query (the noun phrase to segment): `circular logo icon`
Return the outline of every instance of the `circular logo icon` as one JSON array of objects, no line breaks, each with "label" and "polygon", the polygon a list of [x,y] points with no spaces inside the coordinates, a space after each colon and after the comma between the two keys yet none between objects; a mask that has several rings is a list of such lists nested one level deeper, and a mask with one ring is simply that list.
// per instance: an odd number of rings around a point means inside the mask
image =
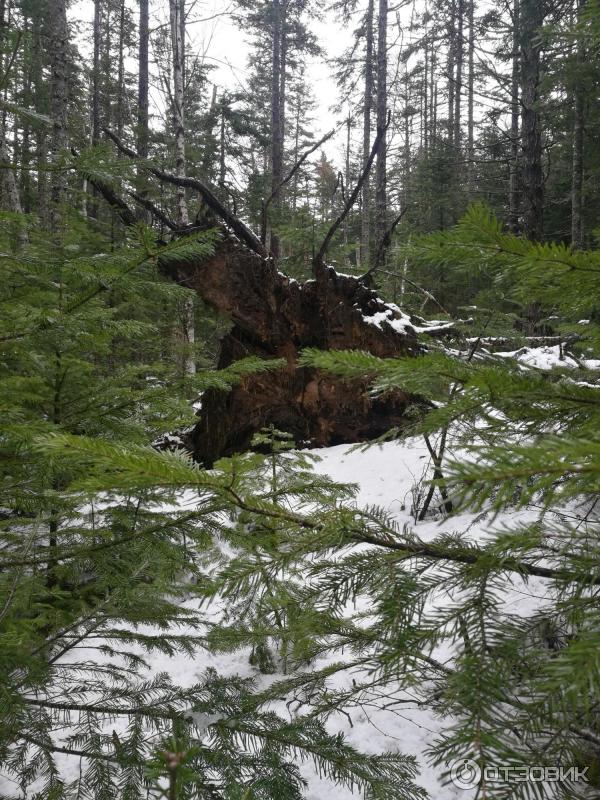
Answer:
[{"label": "circular logo icon", "polygon": [[465,758],[454,762],[451,768],[450,775],[451,781],[457,788],[466,789],[477,787],[481,779],[481,769],[474,760]]}]

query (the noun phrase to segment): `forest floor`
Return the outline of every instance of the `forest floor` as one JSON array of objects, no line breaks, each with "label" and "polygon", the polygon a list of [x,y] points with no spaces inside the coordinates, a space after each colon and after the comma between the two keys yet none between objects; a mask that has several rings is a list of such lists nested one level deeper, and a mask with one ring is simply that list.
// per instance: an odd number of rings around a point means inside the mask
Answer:
[{"label": "forest floor", "polygon": [[[413,508],[417,489],[429,469],[429,458],[422,439],[410,439],[403,442],[391,442],[366,448],[342,445],[312,452],[321,458],[314,468],[337,482],[358,484],[357,504],[365,506],[376,505],[385,509],[399,522],[411,526],[420,538],[428,541],[441,533],[465,532],[472,541],[483,541],[490,530],[499,528],[509,520],[486,512],[457,514],[446,518],[433,508],[431,518],[415,523]],[[332,731],[342,730],[351,744],[367,752],[397,751],[416,756],[421,772],[419,781],[433,800],[471,799],[472,792],[443,784],[444,767],[433,767],[426,752],[448,722],[422,706],[407,692],[394,692],[394,686],[388,686],[384,695],[376,693],[345,713],[332,716],[327,724]],[[260,685],[266,685],[282,675],[263,675],[249,663],[249,650],[240,650],[234,653],[212,654],[201,648],[191,657],[144,653],[140,647],[139,652],[149,664],[149,676],[167,672],[174,684],[187,687],[199,681],[207,668],[212,667],[222,675],[254,676]],[[544,580],[531,578],[526,584],[517,576],[506,588],[505,601],[513,612],[527,616],[544,601]],[[300,769],[309,783],[308,800],[349,800],[355,796],[347,789],[327,783],[316,775],[310,763],[303,763]],[[186,607],[210,624],[222,616],[223,610],[217,602],[200,610],[198,598],[187,602]],[[62,777],[68,781],[76,779],[79,769],[78,759],[58,754],[57,758]],[[540,515],[538,508],[510,512],[510,524],[530,523]],[[0,795],[5,798],[22,796],[13,782],[0,776]],[[339,688],[361,678],[360,672],[356,670],[347,674],[339,673],[333,679]],[[449,661],[452,656],[450,649],[435,652],[436,660]],[[276,709],[284,717],[294,712],[282,701]],[[102,661],[108,657],[95,650],[87,656]],[[192,500],[185,495],[181,503],[187,507]],[[338,662],[345,657],[343,653],[329,659]],[[322,659],[313,667],[324,667],[328,660]],[[118,731],[120,722],[117,718],[112,726]],[[441,596],[436,602],[443,603]]]}]

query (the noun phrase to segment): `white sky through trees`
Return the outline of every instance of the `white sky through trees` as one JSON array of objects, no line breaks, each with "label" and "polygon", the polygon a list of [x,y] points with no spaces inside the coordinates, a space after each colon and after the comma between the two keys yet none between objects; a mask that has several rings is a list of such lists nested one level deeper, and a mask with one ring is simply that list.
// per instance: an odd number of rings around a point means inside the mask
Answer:
[{"label": "white sky through trees", "polygon": [[[208,2],[187,2],[187,49],[213,68],[210,74],[206,100],[208,105],[214,84],[221,88],[231,90],[247,90],[248,60],[250,55],[249,34],[230,18],[236,4],[220,0]],[[313,18],[309,21],[311,31],[316,35],[325,55],[307,60],[307,81],[317,105],[313,116],[315,139],[335,125],[343,121],[344,114],[334,114],[331,109],[339,100],[339,93],[329,61],[340,55],[351,40],[351,28],[345,28],[332,12],[324,12],[323,19]],[[91,35],[94,9],[91,0],[80,0],[69,9],[69,21],[81,24],[78,44],[83,54],[88,51],[91,60]],[[166,0],[150,0],[150,35],[158,26],[168,25],[169,8]],[[150,98],[154,114],[164,113],[165,103],[164,92],[156,78],[156,72],[151,43],[150,48],[151,67],[154,77],[151,81]],[[136,68],[135,53],[131,51],[128,55],[128,69],[135,74]],[[334,159],[342,140],[338,144],[331,142],[324,146]],[[138,4],[129,0],[125,5],[131,10],[133,18],[137,23]]]},{"label": "white sky through trees", "polygon": [[[323,149],[336,169],[343,169],[346,156],[346,122],[349,112],[355,124],[351,133],[351,151],[356,156],[360,150],[362,93],[361,66],[357,64],[357,81],[351,93],[350,103],[344,102],[334,77],[335,60],[348,51],[365,11],[365,2],[360,3],[345,26],[334,11],[323,10],[320,17],[305,15],[306,26],[317,38],[323,55],[306,58],[306,80],[316,104],[311,117],[311,128],[315,142],[334,126],[339,132],[309,159],[314,163]],[[188,58],[197,57],[212,68],[208,77],[205,102],[208,108],[214,87],[227,90],[248,90],[248,60],[251,54],[250,34],[231,18],[237,4],[225,0],[186,0]],[[423,30],[413,28],[427,9],[427,0],[404,0],[397,4],[391,4],[388,16],[388,106],[393,117],[388,136],[388,156],[392,163],[405,154],[404,87],[407,51],[423,38]],[[490,110],[495,116],[495,124],[507,131],[510,125],[508,114],[509,96],[506,87],[480,75],[476,79],[475,125],[486,119]],[[82,53],[91,60],[93,9],[93,0],[76,0],[68,12],[75,39]],[[151,73],[150,97],[151,127],[170,129],[171,124],[164,84],[159,79],[151,41],[150,47]],[[150,0],[150,33],[169,25],[169,6],[167,0]],[[493,57],[496,34],[477,43],[476,66],[481,67],[485,62],[503,70]],[[443,116],[447,101],[443,98],[445,52],[440,45],[437,67],[440,79],[439,113]],[[410,123],[411,148],[418,147],[421,134],[417,110]],[[137,72],[137,51],[134,46],[127,55],[127,69],[134,76]],[[137,0],[125,0],[136,26],[139,12]],[[422,55],[418,48],[408,56],[408,72]],[[479,14],[490,8],[486,1],[478,5]],[[360,46],[353,57],[359,60],[365,56]],[[271,46],[265,34],[265,48]],[[130,113],[135,119],[135,108]]]}]

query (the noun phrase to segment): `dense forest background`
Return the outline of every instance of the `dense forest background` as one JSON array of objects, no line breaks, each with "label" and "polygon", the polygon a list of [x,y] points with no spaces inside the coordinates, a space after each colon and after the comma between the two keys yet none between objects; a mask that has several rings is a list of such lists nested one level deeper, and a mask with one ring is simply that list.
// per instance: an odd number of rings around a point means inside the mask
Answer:
[{"label": "dense forest background", "polygon": [[[600,783],[599,493],[600,489],[600,186],[600,7],[597,0],[400,0],[234,0],[225,6],[182,0],[0,1],[0,796],[36,799],[294,800],[358,794],[374,800],[441,798],[593,798]],[[245,70],[231,81],[211,57],[210,34],[223,18],[244,37]],[[560,778],[511,780],[494,768],[561,767]],[[313,446],[375,440],[369,451],[322,450],[333,477],[325,475]],[[331,75],[337,101],[326,113],[310,75]],[[401,721],[412,712],[422,737],[417,748]],[[363,497],[351,481],[394,484]],[[457,763],[476,777],[460,784]]]},{"label": "dense forest background", "polygon": [[[397,232],[402,238],[455,225],[471,202],[486,202],[511,229],[537,240],[572,242],[576,248],[591,244],[597,213],[595,184],[598,75],[597,23],[594,3],[508,3],[498,6],[459,0],[449,3],[378,4],[299,2],[233,4],[225,10],[102,3],[86,9],[57,7],[50,13],[43,4],[3,4],[3,74],[2,159],[19,169],[3,171],[3,206],[11,212],[37,213],[48,229],[59,180],[49,168],[67,147],[76,149],[80,173],[114,162],[114,149],[107,144],[106,128],[161,167],[211,182],[220,198],[260,232],[289,274],[306,277],[324,229],[339,210],[368,158],[376,131],[391,119],[373,170],[329,257],[335,264],[357,273],[368,271],[393,220],[403,211]],[[198,53],[198,32],[211,27],[223,15],[246,32],[248,61],[244,78],[218,85],[225,77],[210,58],[210,44]],[[89,179],[63,175],[71,209],[93,231],[119,241],[124,235]],[[146,186],[140,174],[134,188],[165,213],[160,234],[196,218],[200,204],[188,191]],[[316,146],[326,132],[313,116],[317,101],[306,70],[329,70],[338,88],[334,143]],[[347,53],[333,60],[311,30],[315,17],[352,43]],[[291,169],[314,146],[314,151],[284,183]],[[15,105],[27,110],[29,115],[11,113]]]}]

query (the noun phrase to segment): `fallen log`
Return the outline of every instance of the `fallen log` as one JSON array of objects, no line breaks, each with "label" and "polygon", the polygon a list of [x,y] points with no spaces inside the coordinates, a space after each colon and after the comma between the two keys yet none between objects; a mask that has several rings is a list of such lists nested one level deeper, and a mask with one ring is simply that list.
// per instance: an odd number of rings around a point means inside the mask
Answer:
[{"label": "fallen log", "polygon": [[[137,166],[160,181],[183,187],[202,196],[207,210],[207,226],[218,226],[223,233],[212,256],[194,262],[166,260],[160,266],[172,279],[197,292],[204,302],[230,318],[234,326],[222,340],[218,368],[223,368],[237,360],[251,355],[285,360],[286,367],[245,377],[228,394],[212,389],[204,393],[198,421],[182,443],[207,467],[220,457],[248,449],[255,433],[269,426],[292,434],[297,445],[321,446],[369,440],[406,425],[406,409],[415,399],[398,389],[376,397],[370,393],[367,380],[344,380],[312,368],[298,367],[298,352],[307,347],[337,350],[360,349],[381,357],[416,354],[420,351],[414,323],[394,305],[384,303],[368,285],[360,279],[338,273],[326,264],[327,248],[356,199],[391,120],[378,129],[368,161],[341,214],[334,220],[313,261],[314,278],[301,284],[279,272],[265,245],[247,225],[230,211],[204,181],[172,175],[143,160],[111,131],[105,133],[124,154],[139,161]],[[129,224],[126,203],[107,195],[107,200],[118,210],[125,224]],[[445,336],[448,325],[443,323],[424,332]],[[190,234],[189,227],[173,233]]]}]

